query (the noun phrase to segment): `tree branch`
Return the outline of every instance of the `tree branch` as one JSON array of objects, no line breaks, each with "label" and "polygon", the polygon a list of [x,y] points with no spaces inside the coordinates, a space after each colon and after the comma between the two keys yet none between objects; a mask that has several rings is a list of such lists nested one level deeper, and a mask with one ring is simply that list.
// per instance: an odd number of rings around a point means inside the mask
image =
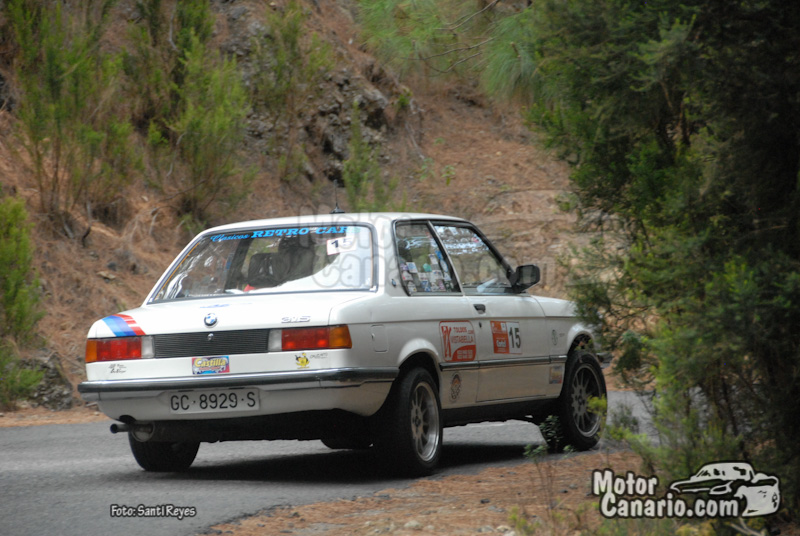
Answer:
[{"label": "tree branch", "polygon": [[454,24],[449,27],[443,28],[438,28],[435,30],[441,31],[445,31],[452,32],[456,30],[468,22],[475,17],[491,9],[498,4],[500,0],[494,0],[488,4],[482,9],[470,15],[465,16],[461,22],[456,21]]}]

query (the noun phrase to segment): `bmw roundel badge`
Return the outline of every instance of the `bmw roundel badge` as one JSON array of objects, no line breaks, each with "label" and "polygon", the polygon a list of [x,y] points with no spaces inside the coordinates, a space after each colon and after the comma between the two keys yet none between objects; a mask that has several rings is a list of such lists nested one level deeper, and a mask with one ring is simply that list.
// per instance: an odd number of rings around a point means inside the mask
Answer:
[{"label": "bmw roundel badge", "polygon": [[208,327],[213,327],[217,322],[217,316],[213,313],[208,313],[204,318],[204,324]]}]

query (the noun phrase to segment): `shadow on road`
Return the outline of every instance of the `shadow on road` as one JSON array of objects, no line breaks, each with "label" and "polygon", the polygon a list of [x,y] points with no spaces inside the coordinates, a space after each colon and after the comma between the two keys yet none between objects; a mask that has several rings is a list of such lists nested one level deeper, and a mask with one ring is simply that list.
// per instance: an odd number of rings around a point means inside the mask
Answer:
[{"label": "shadow on road", "polygon": [[[411,479],[398,473],[397,469],[370,450],[333,450],[326,452],[303,454],[275,455],[243,461],[227,462],[223,460],[209,464],[207,459],[184,473],[138,473],[135,479],[145,478],[193,481],[254,481],[301,484],[358,484],[390,480],[406,481]],[[445,443],[438,473],[443,476],[450,473],[481,470],[487,464],[524,463],[524,444],[488,444]]]},{"label": "shadow on road", "polygon": [[479,444],[455,443],[444,445],[443,455],[440,464],[441,469],[463,469],[473,465],[488,464],[501,464],[507,462],[514,463],[527,461],[524,455],[525,447],[530,443],[510,444],[506,443],[497,445],[487,444]]}]

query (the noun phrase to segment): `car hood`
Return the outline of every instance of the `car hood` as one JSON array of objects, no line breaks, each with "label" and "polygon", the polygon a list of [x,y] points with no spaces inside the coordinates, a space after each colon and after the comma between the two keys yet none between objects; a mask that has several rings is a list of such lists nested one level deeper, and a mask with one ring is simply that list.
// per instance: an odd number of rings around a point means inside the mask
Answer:
[{"label": "car hood", "polygon": [[295,326],[312,326],[327,325],[331,312],[335,307],[365,297],[365,292],[324,292],[300,294],[234,296],[225,298],[178,301],[146,305],[106,317],[94,323],[88,334],[88,338],[98,338],[179,333],[203,332],[212,329],[216,331],[271,328]]}]

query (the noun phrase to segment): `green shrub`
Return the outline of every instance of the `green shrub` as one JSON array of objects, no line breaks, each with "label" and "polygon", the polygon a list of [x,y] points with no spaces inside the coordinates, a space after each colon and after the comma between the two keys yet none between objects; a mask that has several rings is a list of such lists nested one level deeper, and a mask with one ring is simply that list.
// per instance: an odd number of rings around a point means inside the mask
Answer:
[{"label": "green shrub", "polygon": [[380,167],[376,161],[373,150],[363,138],[361,128],[360,109],[358,103],[354,102],[352,108],[348,149],[349,155],[343,166],[342,177],[347,195],[350,210],[354,212],[367,211],[402,210],[405,200],[398,203],[392,201],[397,185],[397,179],[388,179],[382,176]]},{"label": "green shrub", "polygon": [[469,61],[479,57],[482,47],[488,42],[487,35],[504,3],[491,2],[481,3],[456,0],[360,0],[358,15],[366,45],[374,52],[403,74],[418,72],[427,75],[440,76],[444,73],[465,73],[474,66]]},{"label": "green shrub", "polygon": [[271,117],[273,130],[277,133],[274,143],[281,154],[278,169],[280,179],[288,181],[298,176],[299,164],[304,158],[294,153],[303,150],[298,138],[301,125],[300,115],[309,105],[310,100],[321,94],[321,83],[333,64],[332,48],[315,34],[308,35],[305,29],[306,14],[299,2],[291,1],[283,8],[267,8],[266,15],[267,28],[253,39],[253,63],[256,69],[252,78],[252,99],[256,109],[265,111]]},{"label": "green shrub", "polygon": [[23,201],[10,197],[0,199],[0,283],[0,409],[14,409],[16,400],[28,396],[34,387],[41,381],[42,373],[28,370],[20,366],[15,343],[25,343],[33,338],[35,325],[41,316],[39,306],[38,282],[32,270],[32,248],[29,235],[30,225],[27,221],[27,214]]},{"label": "green shrub", "polygon": [[113,1],[107,0],[76,3],[48,2],[33,0],[11,0],[5,12],[11,32],[18,48],[15,60],[15,72],[21,91],[18,113],[22,142],[32,164],[40,202],[40,210],[69,235],[72,235],[69,212],[78,207],[86,209],[90,220],[93,206],[114,219],[113,207],[119,198],[119,189],[129,181],[129,172],[137,158],[130,148],[130,128],[124,111],[119,103],[124,101],[120,93],[121,62],[118,57],[103,52],[100,45]]},{"label": "green shrub", "polygon": [[0,409],[16,409],[16,402],[29,396],[41,381],[44,373],[40,371],[35,371],[22,367],[13,345],[6,343],[0,343]]},{"label": "green shrub", "polygon": [[30,225],[27,221],[28,216],[23,201],[8,197],[0,200],[0,275],[0,340],[8,338],[24,343],[32,337],[35,326],[41,315],[39,308],[38,282],[32,268],[33,251],[29,235]]},{"label": "green shrub", "polygon": [[181,185],[182,195],[181,212],[202,221],[210,205],[217,201],[225,201],[234,206],[246,193],[249,176],[239,168],[235,152],[244,135],[244,123],[249,105],[236,64],[233,59],[222,58],[219,53],[208,49],[196,36],[186,51],[186,57],[183,62],[185,72],[184,83],[178,90],[181,101],[177,116],[170,126],[176,138],[175,146],[187,168],[186,175]]}]

